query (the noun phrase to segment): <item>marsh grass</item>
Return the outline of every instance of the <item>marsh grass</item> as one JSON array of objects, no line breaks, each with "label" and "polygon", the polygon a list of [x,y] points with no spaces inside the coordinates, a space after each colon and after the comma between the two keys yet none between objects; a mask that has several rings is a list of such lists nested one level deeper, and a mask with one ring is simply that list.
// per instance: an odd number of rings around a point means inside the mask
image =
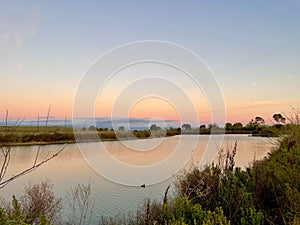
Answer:
[{"label": "marsh grass", "polygon": [[[155,131],[146,130],[122,131],[117,131],[106,129],[101,128],[97,129],[96,128],[92,129],[91,126],[89,129],[83,128],[58,127],[59,126],[50,127],[46,127],[37,131],[36,127],[22,126],[11,126],[6,127],[0,127],[0,145],[26,145],[35,144],[33,145],[42,144],[69,143],[80,142],[110,141],[123,140],[145,139],[150,138],[155,138],[172,136],[180,134],[176,129],[172,129]],[[74,138],[76,133],[76,139]]]},{"label": "marsh grass", "polygon": [[71,188],[71,189],[67,198],[68,202],[68,205],[71,211],[70,215],[69,216],[69,220],[67,224],[86,225],[90,224],[93,212],[94,206],[94,201],[91,196],[91,185],[89,182],[87,185],[80,183],[78,183],[75,187]]}]

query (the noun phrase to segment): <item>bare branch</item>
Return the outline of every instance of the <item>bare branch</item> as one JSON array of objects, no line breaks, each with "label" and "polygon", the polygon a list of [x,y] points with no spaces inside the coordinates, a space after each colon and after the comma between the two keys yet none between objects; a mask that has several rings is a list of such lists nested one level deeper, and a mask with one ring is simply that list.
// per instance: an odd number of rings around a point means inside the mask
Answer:
[{"label": "bare branch", "polygon": [[37,123],[37,132],[39,129],[39,119],[40,119],[38,114]]},{"label": "bare branch", "polygon": [[6,128],[8,125],[8,110],[6,110]]},{"label": "bare branch", "polygon": [[15,126],[16,128],[15,129],[20,126],[23,122],[25,119],[25,118],[24,116],[22,120],[20,120],[20,118],[19,116],[15,124]]},{"label": "bare branch", "polygon": [[41,144],[38,148],[35,159],[33,166],[36,165],[38,158],[41,146]]},{"label": "bare branch", "polygon": [[[6,178],[4,179],[8,167],[10,162],[11,154],[11,146],[9,142],[8,144],[4,145],[0,145],[1,150],[0,153],[2,153],[3,157],[3,161],[1,166],[0,175],[0,189],[1,189],[11,182],[18,178],[27,174],[33,171],[44,164],[45,163],[57,156],[64,150],[67,145],[64,145],[60,150],[53,154],[53,155],[49,156],[49,152],[43,160],[39,159],[41,146],[38,147],[34,160],[33,165],[30,167],[7,179]],[[8,130],[8,110],[6,110],[6,132],[13,133],[17,130],[18,127],[22,124],[25,119],[25,116],[21,121],[19,116],[17,120],[16,121],[15,126],[11,129]],[[45,130],[46,128],[48,123],[51,107],[51,103],[48,110],[48,112],[45,126]],[[39,115],[38,118],[38,125],[36,126],[39,126]]]},{"label": "bare branch", "polygon": [[[0,189],[4,188],[5,186],[16,179],[29,173],[33,171],[39,167],[46,163],[50,160],[57,156],[64,150],[67,145],[64,145],[60,150],[52,155],[53,156],[48,157],[44,160],[38,163],[37,164],[37,160],[38,152],[37,154],[34,165],[31,167],[23,171],[16,175],[14,175],[10,178],[2,182],[0,182]],[[8,155],[10,155],[9,153]],[[7,164],[8,166],[8,163]]]},{"label": "bare branch", "polygon": [[10,161],[10,146],[6,147],[5,146],[5,150],[3,147],[1,148],[4,159],[1,169],[0,174],[0,182],[1,182],[5,174]]},{"label": "bare branch", "polygon": [[46,130],[48,123],[50,113],[51,109],[51,105],[50,103],[48,110],[47,116],[45,124],[45,130]]}]

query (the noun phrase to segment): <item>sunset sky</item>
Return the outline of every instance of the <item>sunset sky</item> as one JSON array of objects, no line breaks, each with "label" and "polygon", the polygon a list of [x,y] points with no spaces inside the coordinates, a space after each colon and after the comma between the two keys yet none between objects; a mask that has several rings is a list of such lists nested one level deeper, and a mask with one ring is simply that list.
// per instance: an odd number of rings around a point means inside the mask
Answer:
[{"label": "sunset sky", "polygon": [[[50,1],[0,0],[0,72],[1,76],[0,89],[0,119],[5,118],[5,111],[9,109],[9,117],[13,119],[19,116],[31,119],[45,115],[51,103],[51,116],[62,118],[72,116],[73,101],[79,84],[86,70],[97,58],[113,48],[126,43],[143,40],[160,40],[172,42],[186,47],[201,57],[213,72],[223,94],[226,107],[227,121],[232,122],[240,121],[246,123],[256,116],[261,116],[268,122],[274,113],[289,114],[291,107],[300,108],[300,0],[275,1],[117,1]],[[174,107],[166,101],[148,98],[137,103],[127,115],[117,115],[138,118],[148,118],[179,119]],[[192,97],[202,123],[210,123],[209,105],[203,97],[193,92]],[[111,115],[110,107],[115,101],[108,97],[101,104],[101,110],[96,110],[96,117],[106,117]],[[106,91],[107,96],[114,96],[118,88],[122,85],[121,81],[115,81]]]}]

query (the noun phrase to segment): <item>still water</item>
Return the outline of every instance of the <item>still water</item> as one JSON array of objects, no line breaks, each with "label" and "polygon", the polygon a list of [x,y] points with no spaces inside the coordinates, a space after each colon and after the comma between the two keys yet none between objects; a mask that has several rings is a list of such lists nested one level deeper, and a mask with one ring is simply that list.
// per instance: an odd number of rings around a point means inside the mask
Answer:
[{"label": "still water", "polygon": [[[221,144],[219,136],[208,136],[182,135],[161,139],[155,139],[105,142],[99,147],[100,143],[91,143],[69,144],[61,154],[33,172],[18,179],[8,185],[0,191],[0,197],[10,201],[12,194],[20,196],[25,186],[47,179],[53,184],[53,189],[56,195],[63,198],[65,206],[62,213],[63,217],[68,215],[66,198],[70,192],[70,188],[74,187],[77,183],[91,184],[92,190],[92,197],[94,201],[93,218],[94,223],[102,216],[113,216],[117,214],[135,210],[139,206],[143,205],[146,198],[161,200],[167,186],[173,182],[178,171],[183,168],[188,168],[189,163],[185,164],[187,160],[193,164],[197,163],[206,164],[212,161],[216,155],[216,149],[232,149],[237,140],[237,151],[235,161],[236,166],[244,168],[256,160],[264,158],[274,146],[274,141],[267,138],[257,137],[249,137],[245,135],[225,135]],[[34,160],[38,146],[12,147],[11,158],[7,174],[8,177],[31,166]],[[58,151],[63,145],[49,145],[41,147],[39,159],[42,160],[46,157]],[[104,151],[116,162],[123,166],[119,166],[98,153]],[[84,154],[89,163],[84,158],[80,151],[89,152],[88,156]],[[139,187],[143,183],[147,184],[145,188]],[[180,142],[183,147],[176,149]],[[216,138],[209,142],[210,137]],[[152,170],[143,170],[150,167]],[[135,168],[133,170],[123,168]]]}]

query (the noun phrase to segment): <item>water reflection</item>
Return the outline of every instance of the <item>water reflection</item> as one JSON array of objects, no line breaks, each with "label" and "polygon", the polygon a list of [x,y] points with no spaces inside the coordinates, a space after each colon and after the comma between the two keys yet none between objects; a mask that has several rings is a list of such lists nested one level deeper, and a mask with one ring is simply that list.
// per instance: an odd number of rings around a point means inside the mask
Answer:
[{"label": "water reflection", "polygon": [[[57,195],[61,197],[66,197],[70,188],[79,183],[86,183],[91,182],[93,199],[95,200],[95,221],[102,215],[113,215],[130,210],[135,210],[137,206],[143,204],[144,199],[148,197],[158,199],[162,199],[165,188],[173,181],[174,177],[158,184],[147,186],[145,188],[125,186],[114,183],[107,180],[95,172],[84,160],[78,148],[77,144],[69,144],[66,148],[60,155],[41,167],[29,174],[18,179],[0,191],[1,198],[10,199],[13,193],[19,196],[23,189],[29,182],[33,183],[48,178],[54,185],[54,190]],[[150,165],[161,161],[167,158],[173,151],[179,137],[172,137],[164,140],[155,150],[151,150],[144,153],[127,149],[126,146],[119,142],[105,142],[105,147],[112,156],[121,161],[133,165]],[[249,137],[245,135],[227,135],[224,140],[223,145],[217,148],[233,147],[235,140],[239,141],[236,156],[236,165],[242,167],[247,166],[254,158],[261,159],[267,155],[272,145],[269,139],[258,137]],[[35,155],[38,148],[37,146],[26,146],[22,147],[12,147],[11,162],[9,166],[7,175],[8,177],[23,169],[27,168],[33,164]],[[208,136],[199,136],[199,140],[192,156],[192,162],[200,162],[203,155],[203,149],[207,147],[208,150],[218,147],[213,144],[207,146]],[[41,147],[40,154],[40,159],[44,159],[48,154],[52,154],[58,151],[63,145],[50,145]],[[148,140],[141,140],[137,141],[133,141],[136,146],[142,145],[146,145]],[[80,145],[91,148],[95,147],[98,143],[81,143]],[[188,142],[190,136],[181,136]],[[63,213],[67,213],[66,207]],[[160,171],[154,171],[155,174]],[[111,170],[117,169],[112,167]],[[168,167],[173,165],[165,165]],[[130,174],[125,175],[130,177]]]}]

